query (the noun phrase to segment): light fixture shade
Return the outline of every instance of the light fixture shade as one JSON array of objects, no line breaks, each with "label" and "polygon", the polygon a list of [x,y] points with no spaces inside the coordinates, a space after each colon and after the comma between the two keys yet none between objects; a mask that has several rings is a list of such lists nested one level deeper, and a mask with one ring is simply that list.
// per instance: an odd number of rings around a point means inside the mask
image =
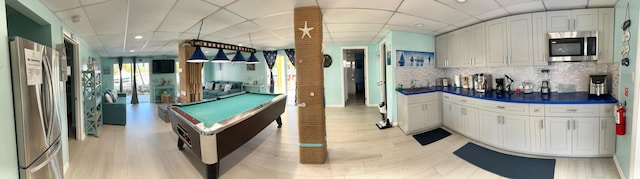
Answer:
[{"label": "light fixture shade", "polygon": [[243,55],[242,55],[240,51],[237,51],[236,55],[235,55],[231,61],[233,63],[242,63],[246,62],[246,60]]},{"label": "light fixture shade", "polygon": [[222,49],[219,49],[218,53],[216,55],[211,61],[213,63],[226,63],[230,62],[230,61],[226,55],[224,53]]},{"label": "light fixture shade", "polygon": [[258,59],[256,58],[255,53],[251,53],[250,57],[247,59],[246,63],[249,64],[255,64],[260,63]]},{"label": "light fixture shade", "polygon": [[196,46],[196,48],[192,55],[190,57],[187,61],[187,62],[192,63],[197,63],[208,62],[208,60],[207,58],[202,51],[200,46]]}]

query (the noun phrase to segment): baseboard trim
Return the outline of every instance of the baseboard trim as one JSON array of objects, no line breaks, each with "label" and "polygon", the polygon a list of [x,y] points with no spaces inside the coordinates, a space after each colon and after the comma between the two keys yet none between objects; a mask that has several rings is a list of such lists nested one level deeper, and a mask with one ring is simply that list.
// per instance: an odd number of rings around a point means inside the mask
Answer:
[{"label": "baseboard trim", "polygon": [[615,154],[614,153],[613,160],[619,175],[622,179],[626,179],[626,177],[623,172],[617,159],[617,155]]},{"label": "baseboard trim", "polygon": [[63,169],[63,174],[66,174],[68,169],[69,169],[69,162],[68,162],[64,164]]},{"label": "baseboard trim", "polygon": [[370,107],[378,107],[378,105],[376,104],[368,104],[365,106]]}]

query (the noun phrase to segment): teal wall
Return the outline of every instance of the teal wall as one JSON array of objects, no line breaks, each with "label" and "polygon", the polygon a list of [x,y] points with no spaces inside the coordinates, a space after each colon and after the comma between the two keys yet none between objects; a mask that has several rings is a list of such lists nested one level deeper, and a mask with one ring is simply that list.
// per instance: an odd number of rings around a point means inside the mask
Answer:
[{"label": "teal wall", "polygon": [[[620,52],[622,48],[623,43],[621,39],[623,32],[620,25],[624,22],[626,13],[626,6],[628,2],[630,6],[630,11],[631,25],[630,29],[631,37],[629,42],[630,50],[629,54],[630,66],[621,66],[619,63],[623,57],[620,53],[614,53],[614,65],[620,65],[620,69],[618,99],[621,102],[627,101],[626,111],[627,121],[626,124],[626,135],[621,136],[617,135],[616,140],[616,150],[615,155],[625,176],[629,177],[631,154],[631,142],[632,126],[634,125],[636,117],[632,116],[633,111],[635,108],[633,105],[633,98],[635,91],[634,86],[634,82],[632,79],[632,74],[636,71],[635,66],[638,61],[636,47],[638,40],[638,18],[640,1],[634,0],[620,0],[615,4],[614,43],[614,52]],[[624,96],[624,89],[629,88],[629,92],[628,96]]]},{"label": "teal wall", "polygon": [[7,16],[7,22],[8,34],[10,37],[13,36],[30,37],[28,39],[35,42],[51,47],[51,24],[39,24],[20,13],[14,13],[10,16]]},{"label": "teal wall", "polygon": [[379,61],[378,57],[379,51],[377,44],[339,44],[337,45],[326,45],[324,53],[332,57],[332,64],[329,68],[324,68],[324,76],[325,98],[327,106],[340,106],[344,105],[344,102],[342,94],[342,89],[344,85],[341,81],[343,77],[342,74],[342,49],[347,48],[366,47],[367,49],[365,60],[367,60],[367,72],[368,78],[364,79],[370,84],[366,87],[369,91],[369,96],[367,96],[370,105],[377,105],[380,101],[380,88],[376,85],[380,78]]},{"label": "teal wall", "polygon": [[[13,117],[4,117],[0,119],[0,141],[2,141],[2,145],[0,145],[0,178],[18,178],[17,157],[15,130],[15,123]],[[9,58],[8,35],[7,28],[0,28],[0,99],[12,99],[12,86],[10,70]],[[0,103],[0,114],[7,116],[13,116],[13,103],[9,102]],[[0,18],[0,26],[6,27],[7,23],[6,18]],[[0,6],[0,14],[6,14],[5,6]],[[0,3],[4,4],[6,0],[0,0]]]},{"label": "teal wall", "polygon": [[[255,71],[247,71],[247,64],[243,63],[221,63],[217,64],[209,63],[205,63],[204,70],[205,68],[205,75],[204,77],[205,81],[219,80],[228,81],[235,81],[250,82],[261,79],[260,84],[268,84],[267,67],[264,57],[263,52],[256,52],[255,56],[260,63],[255,64]],[[247,60],[250,56],[250,53],[242,52],[242,54]],[[279,55],[284,55],[284,51],[279,51]],[[233,55],[229,55],[228,58],[233,58]],[[212,55],[209,59],[213,59]],[[244,78],[247,77],[247,80]]]},{"label": "teal wall", "polygon": [[398,59],[395,59],[396,55],[396,50],[408,50],[412,51],[435,52],[435,42],[433,36],[407,32],[391,31],[385,38],[387,43],[387,47],[391,49],[391,57],[392,65],[387,66],[387,86],[388,116],[391,121],[397,121],[397,93],[395,89],[397,85],[396,83],[395,72],[396,63],[393,63]]},{"label": "teal wall", "polygon": [[[8,51],[5,47],[8,43],[7,37],[9,34],[6,26],[11,25],[11,31],[24,31],[30,33],[14,33],[26,36],[23,36],[28,39],[34,39],[48,45],[54,46],[63,43],[62,29],[69,29],[58,17],[39,1],[35,0],[1,0],[6,4],[34,22],[38,24],[45,24],[43,28],[31,33],[33,29],[29,29],[27,25],[33,22],[23,22],[24,28],[20,29],[21,25],[14,27],[5,20],[7,20],[5,7],[2,8],[1,26],[6,28],[0,28],[0,39],[0,45],[0,54],[6,54],[4,58],[8,59]],[[80,65],[86,65],[90,56],[100,58],[82,39],[78,39],[80,48]],[[0,162],[0,173],[11,175],[15,171],[17,175],[17,162],[4,156]],[[1,123],[12,123],[5,125],[1,125],[0,131],[5,132],[10,132],[11,134],[2,135],[2,137],[7,137],[11,136],[12,140],[1,140],[4,141],[15,141],[14,122],[14,118],[4,118]],[[67,127],[62,127],[63,163],[68,163],[69,159],[69,154],[67,132]],[[3,155],[8,154],[15,158],[16,154],[15,143],[8,142],[0,146],[0,151]],[[8,114],[12,113],[13,104],[3,103],[0,107],[0,111],[4,114]],[[9,80],[6,85],[0,85],[1,95],[11,94],[11,85]],[[8,72],[3,71],[5,67],[0,67],[0,73],[5,73],[8,75],[1,75],[0,83],[5,83],[3,79],[10,76]],[[61,104],[62,114],[66,114],[66,105]],[[65,117],[61,122],[61,126],[67,126],[67,121]],[[4,63],[8,63],[8,60],[3,60],[0,64]],[[48,33],[46,34],[34,34],[39,32]],[[1,99],[11,99],[9,96]],[[3,110],[11,110],[11,112],[6,112]],[[3,129],[6,127],[11,127],[11,129]],[[18,178],[16,177],[7,177],[10,178]],[[9,168],[4,167],[9,165]]]}]

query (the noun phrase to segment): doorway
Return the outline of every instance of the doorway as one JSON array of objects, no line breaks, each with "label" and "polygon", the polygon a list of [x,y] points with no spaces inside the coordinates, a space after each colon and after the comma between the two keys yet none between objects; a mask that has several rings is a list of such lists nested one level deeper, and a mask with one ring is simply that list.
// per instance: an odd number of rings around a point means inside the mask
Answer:
[{"label": "doorway", "polygon": [[380,81],[377,82],[377,85],[380,87],[381,103],[387,104],[387,97],[386,72],[386,68],[387,64],[390,64],[391,58],[390,60],[391,54],[390,50],[389,52],[386,45],[386,41],[383,41],[380,45],[380,66]]},{"label": "doorway", "polygon": [[366,64],[366,57],[365,59],[366,48],[355,47],[357,48],[348,48],[342,50],[343,63],[344,79],[344,86],[345,106],[354,105],[367,105],[366,94],[367,96],[365,68]]},{"label": "doorway", "polygon": [[[131,101],[131,99],[133,92],[133,80],[135,75],[136,83],[135,81],[137,91],[138,99],[140,103],[151,103],[150,96],[150,70],[149,72],[150,67],[149,63],[142,63],[136,62],[136,70],[137,71],[133,72],[133,63],[122,63],[122,73],[120,70],[118,64],[114,64],[113,67],[114,71],[113,76],[114,87],[119,87],[115,89],[119,89],[120,84],[121,82],[123,86],[123,90],[122,92],[126,94],[127,102]],[[119,80],[122,74],[122,81]]]},{"label": "doorway", "polygon": [[68,138],[78,140],[82,140],[80,136],[81,136],[83,128],[82,127],[82,117],[79,113],[78,107],[80,106],[79,102],[78,97],[82,97],[78,93],[81,91],[75,86],[79,86],[81,84],[78,84],[79,78],[77,73],[79,68],[78,61],[78,43],[71,39],[65,35],[64,38],[64,54],[63,58],[66,58],[66,72],[67,72],[66,76],[65,91],[67,104],[67,120]]}]

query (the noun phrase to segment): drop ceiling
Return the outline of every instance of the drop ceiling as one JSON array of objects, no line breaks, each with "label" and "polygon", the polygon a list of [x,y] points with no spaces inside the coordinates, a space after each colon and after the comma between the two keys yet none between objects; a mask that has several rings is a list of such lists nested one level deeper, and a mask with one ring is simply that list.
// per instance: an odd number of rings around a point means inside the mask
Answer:
[{"label": "drop ceiling", "polygon": [[[366,44],[377,43],[390,31],[403,31],[431,35],[436,35],[484,21],[509,15],[533,12],[572,9],[613,7],[617,0],[468,0],[464,3],[460,3],[455,0],[271,0],[267,1],[261,0],[40,0],[93,49],[102,57],[163,55],[177,55],[178,44],[185,40],[197,38],[202,19],[202,28],[199,39],[248,46],[259,50],[289,48],[294,45],[293,11],[295,7],[310,6],[319,6],[323,14],[324,44]],[[143,36],[136,40],[135,36]]]}]

